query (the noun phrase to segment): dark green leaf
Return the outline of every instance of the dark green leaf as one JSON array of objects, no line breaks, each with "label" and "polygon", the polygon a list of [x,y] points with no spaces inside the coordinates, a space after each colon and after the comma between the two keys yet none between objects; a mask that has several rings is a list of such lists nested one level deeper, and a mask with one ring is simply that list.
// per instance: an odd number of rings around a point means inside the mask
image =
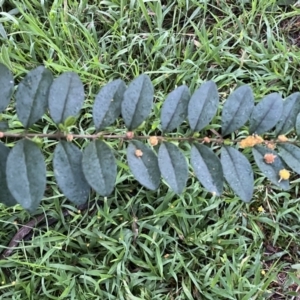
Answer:
[{"label": "dark green leaf", "polygon": [[219,159],[215,153],[209,148],[201,144],[197,143],[192,146],[191,153],[191,163],[193,167],[195,173],[198,179],[205,188],[212,193],[214,193],[219,196],[223,193],[223,171],[221,163]]},{"label": "dark green leaf", "polygon": [[73,144],[65,141],[60,141],[56,147],[54,153],[53,164],[54,174],[57,181],[59,187],[68,199],[75,204],[78,205],[84,204],[87,200],[89,194],[90,188],[87,182],[83,173],[82,166],[82,154],[79,148]]},{"label": "dark green leaf", "polygon": [[2,143],[0,143],[0,158],[1,156],[0,163],[0,203],[4,203],[7,206],[13,206],[17,204],[16,200],[14,198],[9,190],[7,184],[6,173],[6,169],[7,159],[10,151],[11,150]]},{"label": "dark green leaf", "polygon": [[178,194],[181,194],[185,187],[188,177],[188,166],[185,158],[181,151],[173,143],[165,142],[160,145],[158,153],[158,160],[159,168],[164,179],[170,186],[173,191]]},{"label": "dark green leaf", "polygon": [[121,105],[126,87],[125,83],[119,79],[111,82],[102,88],[96,97],[95,102],[93,108],[93,118],[95,126],[97,131],[103,130],[106,127],[112,124],[120,114],[121,110]]},{"label": "dark green leaf", "polygon": [[183,85],[177,88],[169,94],[163,104],[161,111],[161,118],[162,130],[165,132],[169,132],[177,128],[185,119],[187,114],[187,110],[188,104],[190,97],[190,93],[188,87]]},{"label": "dark green leaf", "polygon": [[296,132],[299,140],[300,136],[300,113],[299,113],[296,118],[296,122],[295,124]]},{"label": "dark green leaf", "polygon": [[[127,152],[127,158],[130,170],[131,170],[135,178],[144,186],[151,190],[155,190],[158,188],[160,181],[160,173],[157,156],[154,154],[152,150],[140,141],[133,141],[128,145]],[[143,156],[138,156],[141,154]]]},{"label": "dark green leaf", "polygon": [[90,143],[85,149],[83,153],[82,164],[83,171],[86,179],[90,186],[98,193],[102,196],[109,196],[112,192],[114,188],[117,174],[117,167],[116,163],[115,158],[112,151],[108,145],[102,141],[98,140]]},{"label": "dark green leaf", "polygon": [[122,114],[126,127],[130,130],[136,129],[149,115],[151,112],[153,101],[154,91],[152,83],[148,75],[142,74],[132,81],[124,93],[121,108]]},{"label": "dark green leaf", "polygon": [[292,170],[298,174],[300,174],[300,151],[299,147],[295,146],[296,145],[286,143],[282,143],[277,145],[281,157],[285,162]]},{"label": "dark green leaf", "polygon": [[20,83],[15,96],[16,100],[16,109],[18,117],[21,122],[25,128],[29,128],[31,126],[41,118],[46,111],[48,102],[49,89],[53,81],[53,77],[50,71],[42,66],[40,66],[35,69],[29,72],[25,77]]},{"label": "dark green leaf", "polygon": [[203,83],[200,88],[195,91],[190,100],[188,106],[188,120],[191,128],[194,132],[202,130],[206,126],[207,126],[212,119],[216,114],[219,102],[219,97],[217,88],[216,84],[212,81],[208,81]]},{"label": "dark green leaf", "polygon": [[10,152],[8,156],[6,168],[7,182],[8,187],[15,200],[25,209],[33,213],[37,208],[44,194],[46,183],[46,168],[43,156],[38,146],[33,142],[27,139],[24,139],[17,142],[16,144]]},{"label": "dark green leaf", "polygon": [[2,112],[8,105],[13,92],[14,85],[14,81],[12,73],[10,71],[4,64],[0,63],[0,112]]},{"label": "dark green leaf", "polygon": [[252,198],[254,186],[254,181],[253,172],[250,163],[244,155],[234,148],[229,146],[223,146],[221,152],[221,162],[224,174],[225,179],[236,194],[245,202],[249,202]]},{"label": "dark green leaf", "polygon": [[76,116],[79,112],[83,104],[84,100],[84,88],[82,83],[79,77],[76,73],[72,72],[67,72],[57,77],[51,86],[49,93],[49,108],[50,114],[52,118],[56,124],[64,123],[67,118],[71,116]]},{"label": "dark green leaf", "polygon": [[[274,184],[280,187],[284,190],[288,190],[289,188],[289,181],[287,180],[282,180],[279,182],[280,178],[279,173],[280,170],[285,169],[285,167],[282,161],[276,152],[270,149],[266,148],[262,146],[256,145],[252,150],[253,155],[256,163],[259,168],[264,175]],[[269,164],[265,162],[264,158],[265,154],[272,154],[276,156],[273,163]]]},{"label": "dark green leaf", "polygon": [[283,111],[280,119],[276,126],[275,134],[278,135],[285,134],[293,128],[294,128],[296,121],[297,116],[300,112],[300,92],[297,92],[292,94],[285,99],[283,103]]},{"label": "dark green leaf", "polygon": [[72,116],[69,116],[64,122],[63,126],[66,128],[70,127],[76,124],[76,117]]},{"label": "dark green leaf", "polygon": [[254,97],[251,88],[247,85],[243,85],[230,94],[224,105],[222,112],[222,135],[224,136],[229,134],[238,129],[245,124],[248,120],[253,109],[254,105]]},{"label": "dark green leaf", "polygon": [[271,93],[262,99],[254,108],[251,115],[250,120],[250,134],[261,134],[266,132],[275,126],[281,117],[283,109],[283,101],[279,93]]}]

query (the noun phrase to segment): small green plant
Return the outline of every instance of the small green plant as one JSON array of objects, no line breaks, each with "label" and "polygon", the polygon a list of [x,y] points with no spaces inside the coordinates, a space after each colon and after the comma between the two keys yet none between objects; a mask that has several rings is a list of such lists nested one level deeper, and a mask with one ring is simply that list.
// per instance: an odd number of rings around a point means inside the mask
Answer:
[{"label": "small green plant", "polygon": [[[110,82],[100,90],[93,105],[93,117],[96,133],[92,135],[76,135],[68,132],[73,126],[84,102],[84,87],[78,75],[72,72],[64,73],[54,80],[50,71],[41,66],[28,73],[20,83],[15,94],[17,116],[25,129],[23,133],[11,133],[4,120],[1,124],[1,128],[8,129],[0,131],[0,138],[16,138],[20,139],[12,149],[0,142],[0,202],[10,206],[19,203],[22,207],[31,212],[35,211],[44,194],[46,183],[46,166],[41,149],[43,138],[57,139],[53,160],[53,169],[57,184],[66,197],[76,205],[86,203],[91,188],[104,197],[110,195],[114,188],[117,175],[117,165],[113,150],[104,140],[120,139],[128,141],[127,159],[130,170],[139,183],[151,190],[157,190],[161,176],[174,192],[179,194],[183,192],[188,178],[188,167],[187,160],[177,144],[184,141],[191,143],[190,158],[194,173],[203,186],[212,193],[219,196],[223,193],[224,178],[234,192],[245,202],[249,202],[252,198],[254,186],[254,174],[248,158],[249,152],[244,153],[239,149],[252,148],[252,154],[257,165],[263,174],[274,184],[285,190],[289,189],[289,168],[300,175],[300,151],[297,139],[285,137],[294,129],[300,136],[300,92],[293,93],[283,101],[279,93],[270,93],[255,106],[252,90],[248,85],[241,86],[232,92],[222,108],[220,132],[213,129],[214,138],[207,135],[207,127],[216,115],[219,105],[219,96],[216,84],[212,81],[205,82],[191,95],[187,85],[179,86],[168,95],[161,109],[161,131],[155,136],[140,136],[134,133],[150,114],[153,105],[154,89],[149,77],[144,74],[137,77],[127,87],[121,79]],[[14,88],[13,76],[5,65],[0,64],[0,111],[6,109],[12,96]],[[48,110],[57,128],[56,133],[31,133],[30,129]],[[116,121],[121,114],[127,130],[123,136],[103,133],[105,129]],[[185,137],[174,136],[177,128],[187,119],[189,126]],[[82,138],[91,140],[82,151],[72,142],[74,138]],[[235,138],[234,133],[247,124],[248,135],[241,138]],[[141,141],[148,140],[150,147]]]}]

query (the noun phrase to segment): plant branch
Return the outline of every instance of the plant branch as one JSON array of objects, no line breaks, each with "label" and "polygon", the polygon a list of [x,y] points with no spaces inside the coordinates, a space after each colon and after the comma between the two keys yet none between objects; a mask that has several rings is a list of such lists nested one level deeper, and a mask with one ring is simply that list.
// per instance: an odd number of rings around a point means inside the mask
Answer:
[{"label": "plant branch", "polygon": [[[64,133],[57,131],[59,132],[46,134],[30,133],[25,132],[21,133],[0,132],[0,138],[14,138],[18,139],[25,138],[47,138],[60,140],[61,139],[66,139],[71,142],[75,138],[88,139],[92,139],[92,140],[101,138],[104,139],[113,139],[130,140],[134,139],[141,140],[149,140],[151,136],[134,136],[131,132],[123,135],[116,135],[99,133],[95,134],[78,134]],[[226,141],[230,143],[236,143],[240,142],[243,138],[236,139],[232,140],[224,140],[221,135],[216,138],[211,138],[203,137],[205,138],[193,137],[177,137],[159,136],[155,136],[161,141],[165,140],[170,141],[184,141],[206,143],[213,143],[222,144]],[[272,139],[270,140],[264,140],[265,144],[272,143],[289,143],[298,145],[300,141],[294,140],[290,140],[284,141],[276,139]]]}]

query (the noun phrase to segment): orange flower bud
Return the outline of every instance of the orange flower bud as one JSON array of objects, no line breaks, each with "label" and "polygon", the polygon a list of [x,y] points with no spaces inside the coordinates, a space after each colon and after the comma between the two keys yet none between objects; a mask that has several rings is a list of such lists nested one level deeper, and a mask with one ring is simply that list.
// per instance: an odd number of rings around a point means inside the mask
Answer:
[{"label": "orange flower bud", "polygon": [[126,139],[130,139],[129,140],[133,139],[134,135],[134,132],[130,131],[126,133]]},{"label": "orange flower bud", "polygon": [[278,139],[279,142],[287,142],[288,140],[288,138],[284,135],[279,135],[277,139]]},{"label": "orange flower bud", "polygon": [[268,164],[272,164],[275,160],[275,159],[277,156],[271,153],[266,153],[264,156],[264,161]]},{"label": "orange flower bud", "polygon": [[210,143],[210,138],[208,137],[204,137],[203,142],[206,143]]},{"label": "orange flower bud", "polygon": [[72,142],[72,141],[74,137],[72,134],[67,134],[66,138],[68,142]]},{"label": "orange flower bud", "polygon": [[276,146],[274,142],[265,142],[267,147],[268,148],[272,150],[274,150]]},{"label": "orange flower bud", "polygon": [[151,136],[149,139],[149,141],[150,145],[155,146],[158,144],[158,140],[157,136]]},{"label": "orange flower bud", "polygon": [[143,153],[140,149],[136,149],[135,152],[135,156],[139,158],[140,157],[144,154]]}]

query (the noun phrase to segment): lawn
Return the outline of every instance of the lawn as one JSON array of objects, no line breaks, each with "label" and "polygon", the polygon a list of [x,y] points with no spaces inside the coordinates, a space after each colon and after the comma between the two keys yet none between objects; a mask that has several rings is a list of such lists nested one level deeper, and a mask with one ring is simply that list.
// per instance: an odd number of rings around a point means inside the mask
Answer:
[{"label": "lawn", "polygon": [[[187,187],[181,195],[174,194],[163,181],[157,191],[150,191],[140,185],[131,174],[126,161],[126,142],[114,140],[108,141],[117,156],[118,172],[116,187],[112,195],[106,198],[91,192],[88,207],[80,210],[66,199],[56,185],[52,168],[53,148],[57,141],[45,138],[42,148],[47,164],[47,189],[41,205],[34,215],[45,214],[48,222],[33,229],[29,237],[21,241],[11,254],[0,260],[0,299],[75,299],[175,300],[184,299],[300,299],[300,214],[299,175],[292,175],[290,191],[282,191],[265,178],[252,161],[255,175],[255,192],[251,203],[243,203],[227,185],[221,198],[214,196],[203,188],[190,168]],[[56,0],[52,1],[22,0],[0,0],[0,62],[11,68],[17,85],[27,71],[44,64],[56,76],[67,71],[77,72],[84,84],[86,101],[73,133],[92,134],[95,130],[92,119],[92,106],[99,89],[111,80],[120,78],[128,83],[142,73],[149,74],[155,89],[154,108],[150,117],[138,132],[139,136],[159,133],[161,106],[168,93],[184,83],[194,92],[205,80],[212,80],[217,84],[222,104],[235,88],[242,84],[250,84],[257,102],[269,93],[278,92],[284,97],[300,90],[300,6],[276,5],[291,1],[167,0],[162,1],[124,0],[99,1],[93,0]],[[0,204],[0,252],[5,250],[16,232],[33,217],[19,206],[8,208]],[[13,99],[10,106],[1,116],[8,121],[12,134],[24,131],[15,113]],[[56,126],[46,114],[34,127],[35,132],[55,132]],[[127,132],[120,118],[115,124],[107,129],[107,133],[122,134]],[[219,130],[221,110],[207,129]],[[189,143],[182,143],[180,148],[189,160]],[[185,123],[174,135],[184,135],[188,128]],[[77,145],[84,147],[88,141],[77,139]],[[16,140],[7,138],[8,145],[13,146]],[[247,135],[246,127],[236,135]]]}]

